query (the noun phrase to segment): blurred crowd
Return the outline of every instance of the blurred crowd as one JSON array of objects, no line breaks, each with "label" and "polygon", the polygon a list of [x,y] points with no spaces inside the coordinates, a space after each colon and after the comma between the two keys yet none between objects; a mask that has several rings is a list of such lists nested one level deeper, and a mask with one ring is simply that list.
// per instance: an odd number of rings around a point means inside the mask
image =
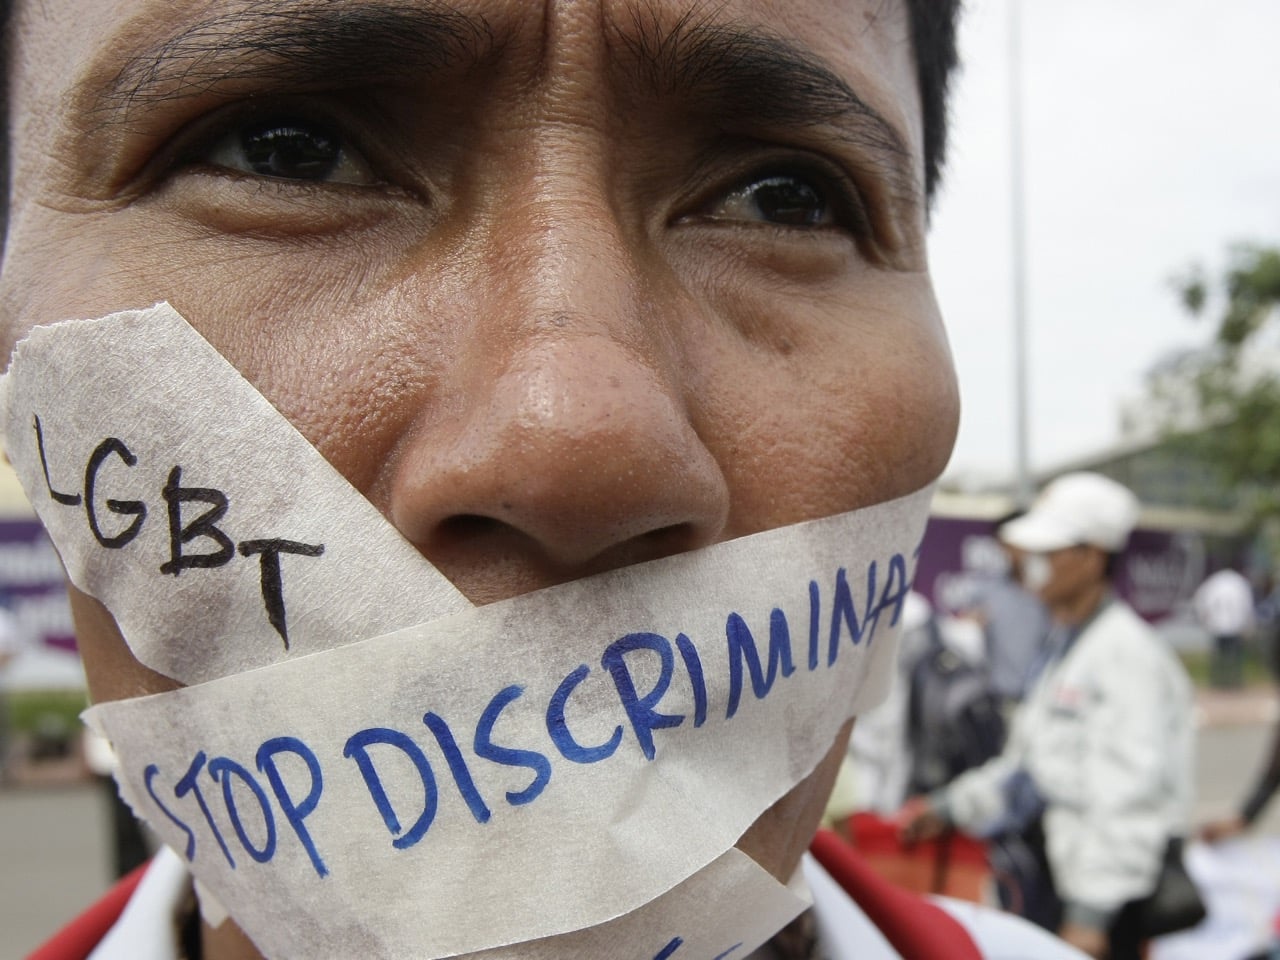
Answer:
[{"label": "blurred crowd", "polygon": [[[1027,512],[1003,517],[997,529],[1006,559],[1004,571],[977,584],[956,610],[938,611],[919,593],[905,607],[896,686],[889,700],[857,723],[832,810],[837,827],[851,810],[870,811],[892,823],[904,850],[959,833],[981,842],[999,904],[1057,932],[1090,955],[1120,960],[1145,956],[1150,938],[1196,927],[1205,916],[1204,899],[1185,866],[1184,843],[1197,839],[1216,843],[1246,832],[1280,787],[1280,728],[1258,782],[1242,792],[1238,813],[1198,827],[1193,823],[1195,737],[1192,686],[1181,661],[1167,643],[1126,605],[1113,588],[1120,555],[1139,516],[1139,503],[1128,489],[1095,473],[1068,474],[1051,483]],[[1241,686],[1246,644],[1275,633],[1277,596],[1258,598],[1241,572],[1226,568],[1207,577],[1192,601],[1195,616],[1211,639],[1210,682],[1221,689]]]}]

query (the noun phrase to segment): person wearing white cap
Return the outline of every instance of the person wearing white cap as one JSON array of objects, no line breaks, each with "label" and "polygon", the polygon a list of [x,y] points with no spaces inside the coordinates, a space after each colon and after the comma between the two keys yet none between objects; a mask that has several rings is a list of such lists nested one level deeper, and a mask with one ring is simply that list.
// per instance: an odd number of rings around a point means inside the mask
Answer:
[{"label": "person wearing white cap", "polygon": [[1092,956],[1117,960],[1141,957],[1141,943],[1148,933],[1141,904],[1154,892],[1166,858],[1186,832],[1192,804],[1192,692],[1185,672],[1167,645],[1112,590],[1113,572],[1139,515],[1139,501],[1127,488],[1097,473],[1072,473],[1050,482],[1028,513],[999,529],[1001,540],[1026,552],[1023,583],[1043,600],[1055,620],[1048,663],[1016,716],[1005,752],[929,797],[910,800],[902,813],[905,835],[925,838],[951,826],[988,837],[1012,831],[1042,839],[1051,889],[1037,919]]}]

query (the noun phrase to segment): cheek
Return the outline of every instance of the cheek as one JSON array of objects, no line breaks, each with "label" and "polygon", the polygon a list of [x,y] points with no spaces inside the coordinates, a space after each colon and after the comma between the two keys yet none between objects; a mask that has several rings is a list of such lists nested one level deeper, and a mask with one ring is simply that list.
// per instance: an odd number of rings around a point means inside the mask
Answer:
[{"label": "cheek", "polygon": [[1070,551],[1058,555],[1051,560],[1050,575],[1045,587],[1041,592],[1042,598],[1048,601],[1053,601],[1071,596],[1081,579],[1079,565],[1072,562]]},{"label": "cheek", "polygon": [[950,355],[927,284],[923,290],[907,289],[878,302],[875,295],[845,299],[838,308],[808,303],[736,303],[735,315],[757,318],[772,334],[736,351],[732,362],[723,356],[705,361],[705,368],[721,370],[717,382],[706,386],[707,409],[715,422],[703,431],[733,486],[734,535],[843,511],[905,495],[933,481],[944,469],[955,439],[959,401]]},{"label": "cheek", "polygon": [[[450,323],[407,324],[400,313],[365,295],[366,289],[383,289],[371,252],[399,244],[396,238],[374,238],[320,251],[280,244],[271,256],[263,256],[247,239],[243,246],[225,237],[184,229],[166,232],[162,244],[151,241],[144,210],[78,217],[28,218],[24,235],[48,238],[32,244],[21,234],[13,237],[0,288],[7,350],[33,325],[145,307],[166,299],[358,487],[367,490],[376,482],[378,455],[390,450],[410,413],[396,398],[420,394],[446,367],[457,331]],[[77,270],[50,274],[41,264],[76,262]]]}]

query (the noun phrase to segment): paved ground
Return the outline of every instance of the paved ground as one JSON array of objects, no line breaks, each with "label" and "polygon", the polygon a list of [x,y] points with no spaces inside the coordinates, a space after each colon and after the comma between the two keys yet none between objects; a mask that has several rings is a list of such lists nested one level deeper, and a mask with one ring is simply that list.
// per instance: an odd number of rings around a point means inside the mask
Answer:
[{"label": "paved ground", "polygon": [[17,788],[0,791],[0,960],[17,960],[108,887],[110,878],[104,838],[107,819],[106,801],[93,785]]},{"label": "paved ground", "polygon": [[1197,724],[1210,727],[1272,723],[1280,718],[1280,698],[1273,687],[1255,686],[1238,691],[1200,690],[1196,696]]},{"label": "paved ground", "polygon": [[[107,821],[106,800],[95,784],[56,782],[52,783],[0,790],[0,960],[18,960],[110,884],[104,833]],[[1247,788],[1270,741],[1279,708],[1275,696],[1263,690],[1242,694],[1213,694],[1200,696],[1198,718],[1201,724],[1198,751],[1198,821],[1231,811]],[[1259,829],[1280,836],[1280,802],[1273,802]]]}]

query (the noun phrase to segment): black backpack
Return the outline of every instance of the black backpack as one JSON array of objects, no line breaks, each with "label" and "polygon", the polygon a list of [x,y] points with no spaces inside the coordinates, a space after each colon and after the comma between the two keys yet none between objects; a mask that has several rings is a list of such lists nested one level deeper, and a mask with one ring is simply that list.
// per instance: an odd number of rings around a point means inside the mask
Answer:
[{"label": "black backpack", "polygon": [[969,661],[947,647],[942,639],[935,621],[929,621],[930,636],[924,650],[909,672],[907,733],[913,756],[908,794],[927,793],[944,786],[965,770],[978,766],[999,753],[1004,744],[1006,729],[1000,697],[991,689],[986,669]]}]

